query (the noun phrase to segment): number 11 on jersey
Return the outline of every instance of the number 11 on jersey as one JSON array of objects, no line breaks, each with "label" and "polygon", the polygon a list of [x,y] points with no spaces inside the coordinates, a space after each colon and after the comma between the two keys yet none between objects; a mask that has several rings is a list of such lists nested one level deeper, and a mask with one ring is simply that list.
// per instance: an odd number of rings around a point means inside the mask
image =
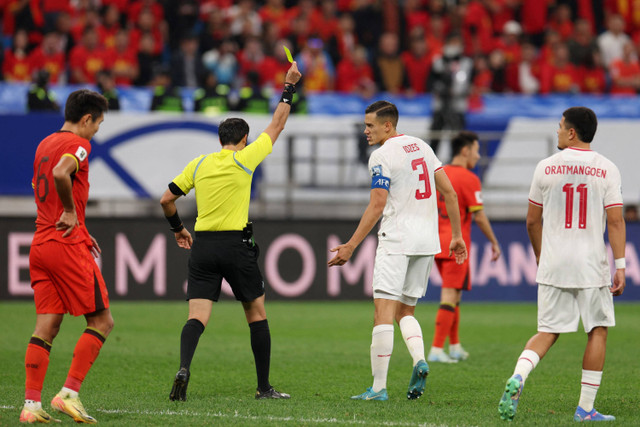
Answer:
[{"label": "number 11 on jersey", "polygon": [[[587,197],[587,184],[580,184],[574,189],[579,195],[578,224],[578,229],[586,229]],[[565,223],[565,228],[570,229],[573,225],[574,188],[572,183],[568,183],[563,186],[563,191],[566,196]]]}]

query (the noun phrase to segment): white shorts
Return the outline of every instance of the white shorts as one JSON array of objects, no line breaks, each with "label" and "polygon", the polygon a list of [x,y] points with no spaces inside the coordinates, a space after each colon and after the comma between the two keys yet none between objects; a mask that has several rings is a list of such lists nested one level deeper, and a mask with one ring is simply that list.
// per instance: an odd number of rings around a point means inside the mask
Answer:
[{"label": "white shorts", "polygon": [[596,327],[615,327],[615,320],[613,298],[609,287],[591,288],[559,288],[554,286],[538,284],[538,332],[556,333],[577,332],[580,318],[581,318],[586,334]]},{"label": "white shorts", "polygon": [[418,300],[426,294],[428,279],[433,263],[434,255],[413,255],[389,254],[386,249],[379,246],[376,253],[373,276],[373,297],[399,301],[406,305],[415,306]]}]

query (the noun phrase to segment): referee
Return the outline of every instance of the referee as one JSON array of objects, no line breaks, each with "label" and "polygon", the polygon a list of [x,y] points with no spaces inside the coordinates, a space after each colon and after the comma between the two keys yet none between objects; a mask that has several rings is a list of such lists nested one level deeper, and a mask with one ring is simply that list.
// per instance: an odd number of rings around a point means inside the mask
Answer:
[{"label": "referee", "polygon": [[[192,250],[190,255],[187,294],[189,305],[188,319],[182,330],[180,350],[180,367],[170,394],[170,400],[186,400],[186,392],[190,375],[189,368],[200,337],[209,320],[213,304],[219,297],[223,278],[228,281],[237,300],[241,301],[250,330],[251,342],[257,373],[256,399],[288,399],[290,395],[276,391],[269,382],[271,339],[264,303],[264,282],[257,263],[259,250],[253,239],[251,225],[248,221],[248,214],[252,176],[256,168],[272,151],[273,145],[283,129],[290,113],[295,84],[302,78],[295,61],[286,73],[283,93],[270,124],[251,145],[247,145],[249,126],[242,118],[229,118],[220,123],[218,133],[222,147],[221,151],[197,157],[186,166],[181,174],[172,181],[162,197],[160,203],[179,247]],[[178,197],[188,194],[191,189],[195,189],[198,215],[195,227],[195,241],[183,225],[176,208],[175,202]]]}]

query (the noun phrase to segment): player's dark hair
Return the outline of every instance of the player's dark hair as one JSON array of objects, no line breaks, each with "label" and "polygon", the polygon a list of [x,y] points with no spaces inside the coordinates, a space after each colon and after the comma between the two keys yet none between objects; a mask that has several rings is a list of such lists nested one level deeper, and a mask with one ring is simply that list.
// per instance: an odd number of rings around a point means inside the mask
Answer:
[{"label": "player's dark hair", "polygon": [[247,122],[240,118],[229,118],[220,123],[218,130],[219,139],[222,146],[227,145],[237,145],[241,141],[243,137],[249,133],[249,126]]},{"label": "player's dark hair", "polygon": [[478,136],[475,132],[469,131],[461,131],[453,138],[451,142],[452,150],[452,157],[459,155],[464,147],[473,145],[474,141],[479,140]]},{"label": "player's dark hair", "polygon": [[92,121],[96,121],[101,116],[108,110],[108,101],[104,96],[94,91],[86,89],[82,89],[72,92],[68,97],[65,106],[65,121],[73,123],[77,123],[87,114],[91,114]]},{"label": "player's dark hair", "polygon": [[397,127],[398,120],[399,118],[399,114],[396,106],[390,102],[380,100],[382,101],[377,101],[368,106],[365,111],[366,114],[372,113],[376,113],[376,118],[382,119],[384,121],[389,121],[394,127]]},{"label": "player's dark hair", "polygon": [[586,107],[571,107],[563,112],[563,116],[565,119],[564,125],[566,129],[574,129],[580,141],[588,143],[592,142],[597,129],[597,118],[594,112],[590,109]]}]

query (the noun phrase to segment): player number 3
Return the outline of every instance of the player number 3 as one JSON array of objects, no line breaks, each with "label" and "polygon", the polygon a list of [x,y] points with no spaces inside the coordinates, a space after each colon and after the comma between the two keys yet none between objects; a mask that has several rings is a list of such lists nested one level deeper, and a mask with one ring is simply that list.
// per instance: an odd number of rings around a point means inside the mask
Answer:
[{"label": "player number 3", "polygon": [[419,180],[423,182],[425,187],[425,191],[421,193],[420,189],[416,189],[415,198],[419,200],[431,198],[432,192],[426,163],[423,158],[412,159],[411,165],[413,170],[418,170],[419,166],[421,168],[421,172],[418,176]]}]

